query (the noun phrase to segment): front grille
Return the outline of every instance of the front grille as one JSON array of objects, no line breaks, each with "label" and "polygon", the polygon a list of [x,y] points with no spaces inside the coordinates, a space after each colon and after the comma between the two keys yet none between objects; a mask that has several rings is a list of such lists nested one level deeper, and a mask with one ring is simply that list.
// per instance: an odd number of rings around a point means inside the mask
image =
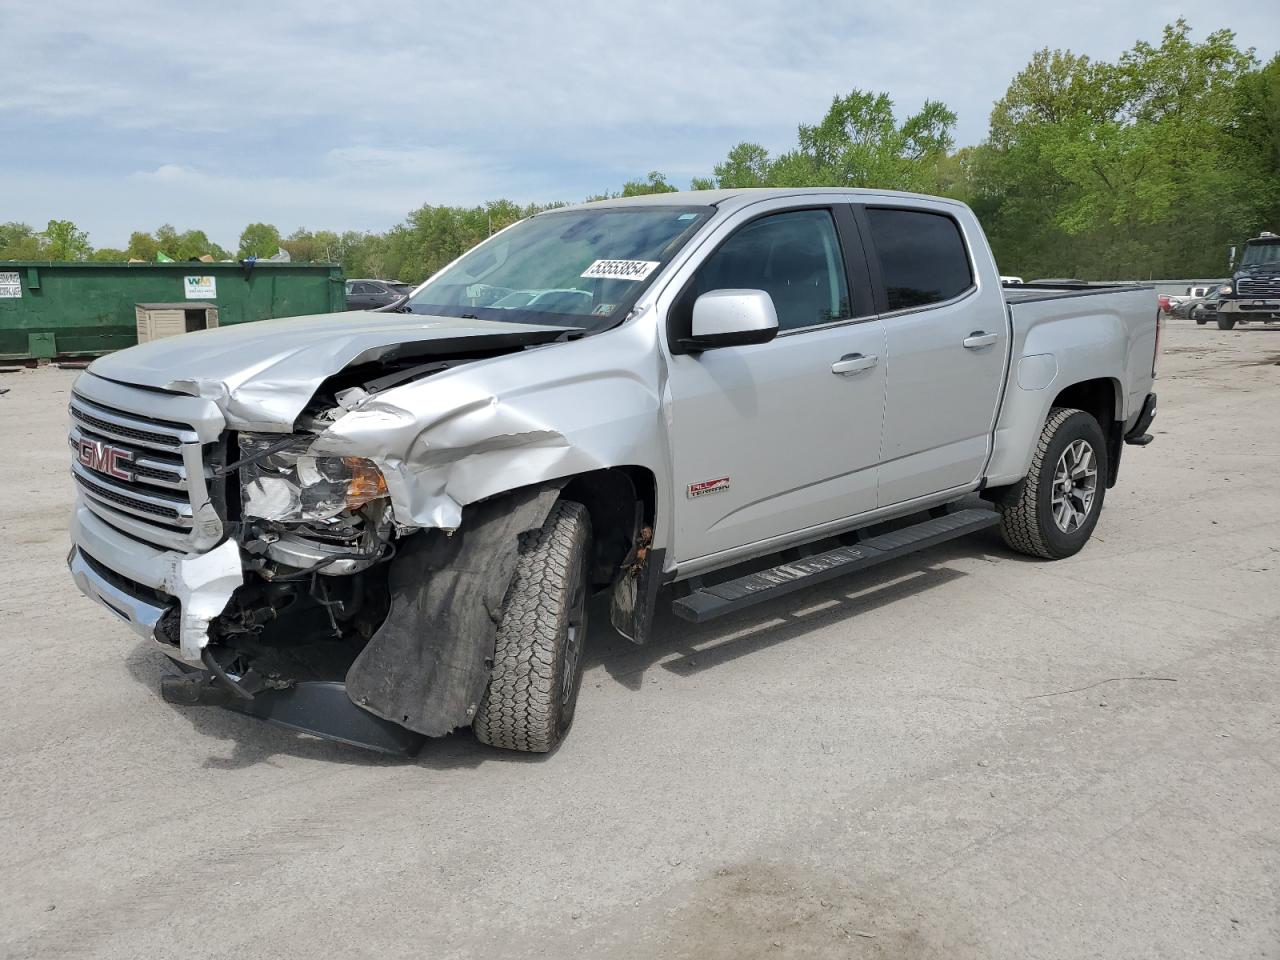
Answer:
[{"label": "front grille", "polygon": [[[213,457],[221,444],[203,445],[191,425],[107,405],[73,393],[70,404],[71,428],[69,440],[73,455],[72,472],[84,505],[105,521],[125,533],[173,549],[192,549],[198,533],[193,505],[221,500],[210,496],[211,463],[205,461],[206,449]],[[109,446],[110,471],[99,461]],[[210,536],[207,521],[201,520],[202,536]],[[163,394],[157,394],[154,403],[163,404]]]},{"label": "front grille", "polygon": [[177,526],[181,515],[177,507],[168,507],[132,496],[118,488],[114,483],[96,482],[79,473],[74,476],[78,484],[93,496],[126,508],[131,512],[140,512],[170,521],[170,525]]},{"label": "front grille", "polygon": [[1280,275],[1275,276],[1264,276],[1244,277],[1239,279],[1236,284],[1236,294],[1241,297],[1280,297]]},{"label": "front grille", "polygon": [[162,446],[177,449],[182,441],[173,435],[138,429],[101,418],[81,407],[74,405],[70,409],[72,417],[89,428],[98,432],[123,438],[136,440],[145,444]]}]

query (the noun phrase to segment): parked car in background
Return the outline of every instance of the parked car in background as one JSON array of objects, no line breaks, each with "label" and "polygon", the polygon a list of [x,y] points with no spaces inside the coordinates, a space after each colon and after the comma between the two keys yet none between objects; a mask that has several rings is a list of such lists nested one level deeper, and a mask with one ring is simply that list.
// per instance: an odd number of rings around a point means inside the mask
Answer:
[{"label": "parked car in background", "polygon": [[1204,325],[1210,321],[1217,319],[1219,306],[1222,296],[1221,289],[1214,289],[1204,297],[1189,304],[1187,315],[1199,325]]},{"label": "parked car in background", "polygon": [[367,310],[387,306],[408,296],[412,291],[412,285],[397,281],[374,279],[351,279],[346,281],[346,306],[348,310]]},{"label": "parked car in background", "polygon": [[1193,307],[1201,302],[1204,297],[1200,296],[1193,297],[1185,296],[1171,298],[1170,306],[1166,312],[1172,317],[1184,319],[1188,318]]}]

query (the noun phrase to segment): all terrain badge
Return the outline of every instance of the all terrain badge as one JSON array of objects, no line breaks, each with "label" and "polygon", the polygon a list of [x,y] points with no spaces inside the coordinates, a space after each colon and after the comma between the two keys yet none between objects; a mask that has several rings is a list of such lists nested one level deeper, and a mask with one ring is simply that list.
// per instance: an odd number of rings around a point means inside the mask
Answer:
[{"label": "all terrain badge", "polygon": [[728,491],[730,487],[730,478],[726,477],[690,484],[687,489],[687,497],[692,498]]}]

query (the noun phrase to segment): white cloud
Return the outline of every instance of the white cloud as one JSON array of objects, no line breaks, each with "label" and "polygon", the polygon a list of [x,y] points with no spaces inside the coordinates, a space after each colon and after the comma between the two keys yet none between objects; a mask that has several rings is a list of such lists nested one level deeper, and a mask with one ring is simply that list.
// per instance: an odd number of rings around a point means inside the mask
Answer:
[{"label": "white cloud", "polygon": [[387,226],[420,202],[472,202],[488,198],[575,199],[659,168],[680,181],[709,169],[739,139],[758,140],[775,149],[791,144],[796,124],[820,119],[832,96],[855,87],[889,91],[903,113],[934,97],[958,110],[960,143],[981,138],[992,102],[1039,46],[1064,47],[1109,58],[1185,13],[1200,34],[1225,24],[1268,57],[1280,43],[1280,19],[1200,0],[1130,6],[1095,0],[1057,6],[1014,0],[839,5],[825,0],[795,0],[786,4],[726,0],[611,6],[573,0],[536,4],[515,0],[444,4],[381,0],[342,6],[301,0],[234,1],[207,8],[154,0],[123,7],[87,0],[28,6],[0,0],[5,38],[0,67],[0,129],[24,131],[0,147],[0,171],[17,199],[3,214],[41,221],[58,210],[92,229],[96,243],[121,243],[129,229],[184,219],[221,234],[255,218],[281,225]]}]

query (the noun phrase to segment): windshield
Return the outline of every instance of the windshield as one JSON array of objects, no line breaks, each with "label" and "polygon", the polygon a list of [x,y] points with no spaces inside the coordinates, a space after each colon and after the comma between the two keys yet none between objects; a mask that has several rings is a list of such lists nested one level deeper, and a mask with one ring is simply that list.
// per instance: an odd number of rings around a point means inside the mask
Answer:
[{"label": "windshield", "polygon": [[1267,264],[1280,263],[1280,241],[1274,242],[1251,243],[1246,245],[1242,258],[1241,265],[1245,267]]},{"label": "windshield", "polygon": [[600,330],[619,322],[659,271],[713,211],[708,207],[660,207],[601,208],[597,209],[545,213],[519,223],[471,251],[420,289],[405,305],[409,312],[563,326]]}]

